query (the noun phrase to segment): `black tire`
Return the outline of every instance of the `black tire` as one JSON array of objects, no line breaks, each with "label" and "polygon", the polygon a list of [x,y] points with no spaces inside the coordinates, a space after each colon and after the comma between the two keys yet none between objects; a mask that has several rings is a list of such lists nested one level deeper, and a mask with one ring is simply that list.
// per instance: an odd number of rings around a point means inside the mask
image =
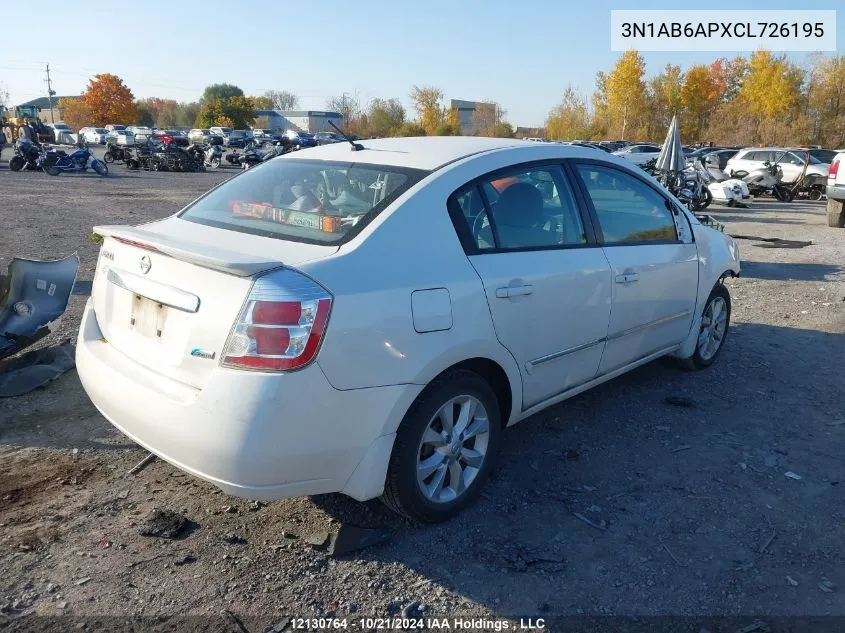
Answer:
[{"label": "black tire", "polygon": [[706,209],[712,203],[713,199],[712,193],[710,191],[707,187],[704,187],[703,192],[704,196],[703,201],[700,206],[700,210]]},{"label": "black tire", "polygon": [[817,188],[812,188],[808,193],[809,199],[813,201],[817,201],[821,199],[823,193],[821,189]]},{"label": "black tire", "polygon": [[59,176],[61,172],[59,168],[54,165],[45,165],[43,169],[48,175],[55,176]]},{"label": "black tire", "polygon": [[783,185],[778,185],[774,188],[773,192],[775,196],[779,201],[784,202],[792,202],[794,198],[794,191],[790,187]]},{"label": "black tire", "polygon": [[[455,516],[476,499],[489,475],[496,457],[502,431],[501,416],[496,396],[488,382],[473,371],[465,370],[449,371],[428,385],[408,411],[399,427],[390,460],[382,500],[388,507],[411,520],[428,523],[442,522]],[[484,460],[477,474],[462,494],[452,501],[438,503],[427,499],[419,488],[416,471],[421,439],[429,424],[439,409],[451,399],[461,395],[468,395],[477,398],[486,410],[489,422],[489,438]]]},{"label": "black tire", "polygon": [[[690,370],[700,370],[711,366],[723,348],[728,336],[730,327],[731,307],[731,298],[728,290],[720,281],[713,288],[702,311],[703,314],[712,302],[719,298],[724,300],[727,312],[725,324],[725,329],[720,343],[714,354],[708,358],[703,358],[700,352],[700,347],[698,343],[692,356],[688,358],[678,359],[679,364],[685,369]],[[704,325],[702,324],[699,334],[703,331]]]},{"label": "black tire", "polygon": [[220,167],[221,163],[221,159],[219,157],[215,157],[210,160],[210,164],[211,168],[216,169]]},{"label": "black tire", "polygon": [[828,226],[836,228],[845,228],[845,214],[844,201],[828,198],[827,203],[827,214]]},{"label": "black tire", "polygon": [[23,157],[18,155],[14,155],[9,161],[9,169],[13,171],[20,171],[24,167],[25,161]]},{"label": "black tire", "polygon": [[115,160],[115,158],[111,151],[107,151],[104,155],[104,161],[107,163],[113,163]]},{"label": "black tire", "polygon": [[91,161],[91,166],[98,175],[103,176],[108,176],[108,166],[104,162],[97,160]]}]

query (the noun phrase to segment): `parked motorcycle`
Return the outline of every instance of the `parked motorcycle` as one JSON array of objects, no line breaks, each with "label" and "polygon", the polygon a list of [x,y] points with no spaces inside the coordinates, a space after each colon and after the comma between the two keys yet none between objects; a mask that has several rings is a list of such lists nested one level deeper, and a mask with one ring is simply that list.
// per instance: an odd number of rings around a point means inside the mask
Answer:
[{"label": "parked motorcycle", "polygon": [[735,206],[746,207],[744,201],[751,197],[747,184],[742,180],[729,177],[726,173],[719,168],[718,157],[711,155],[700,161],[696,159],[694,166],[704,180],[714,202],[724,204],[731,207]]},{"label": "parked motorcycle", "polygon": [[14,154],[9,160],[9,167],[11,171],[31,170],[35,170],[39,168],[39,162],[42,158],[44,154],[44,150],[38,145],[27,139],[20,139],[15,143],[14,150]]},{"label": "parked motorcycle", "polygon": [[111,141],[107,143],[107,148],[104,157],[105,163],[124,162],[131,156],[131,150],[124,146],[120,146]]},{"label": "parked motorcycle", "polygon": [[187,148],[187,151],[192,154],[194,160],[203,166],[215,169],[219,167],[221,163],[221,159],[223,154],[221,146],[205,143],[203,144],[193,144]]},{"label": "parked motorcycle", "polygon": [[768,194],[772,195],[782,202],[791,202],[794,198],[794,193],[790,187],[782,182],[783,174],[782,169],[776,164],[765,161],[762,167],[751,171],[739,170],[732,171],[731,176],[742,180],[747,184],[750,194],[756,197]]},{"label": "parked motorcycle", "polygon": [[92,159],[92,154],[85,144],[79,144],[78,149],[69,155],[59,156],[55,162],[41,160],[41,168],[48,174],[52,176],[57,176],[64,172],[75,172],[73,171],[85,172],[90,167],[100,175],[105,177],[108,173],[108,168],[105,163],[97,159]]}]

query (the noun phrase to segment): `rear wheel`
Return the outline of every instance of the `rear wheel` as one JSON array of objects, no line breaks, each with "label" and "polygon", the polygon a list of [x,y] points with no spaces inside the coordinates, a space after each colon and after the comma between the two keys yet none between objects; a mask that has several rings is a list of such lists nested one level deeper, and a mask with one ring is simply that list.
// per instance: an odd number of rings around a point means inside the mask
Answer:
[{"label": "rear wheel", "polygon": [[91,167],[100,175],[105,177],[108,173],[108,167],[104,162],[97,160],[91,161]]},{"label": "rear wheel", "polygon": [[22,156],[16,155],[9,160],[9,166],[10,170],[15,171],[19,171],[24,167],[25,162]]},{"label": "rear wheel", "polygon": [[701,210],[706,209],[712,203],[713,199],[712,193],[710,191],[707,187],[703,187],[703,194],[702,201],[700,207]]},{"label": "rear wheel", "polygon": [[59,168],[54,165],[45,165],[43,169],[48,175],[55,176],[59,176],[59,175],[61,171]]},{"label": "rear wheel", "polygon": [[695,351],[691,357],[679,360],[682,367],[692,370],[698,370],[706,368],[712,365],[723,346],[724,340],[727,338],[731,312],[731,300],[729,290],[721,283],[717,283],[710,294],[704,308],[697,342]]},{"label": "rear wheel", "polygon": [[107,163],[113,163],[115,160],[115,158],[111,151],[107,151],[104,155],[104,161]]},{"label": "rear wheel", "polygon": [[220,167],[221,163],[221,161],[219,157],[215,157],[210,160],[210,166],[214,169],[216,169]]},{"label": "rear wheel", "polygon": [[828,224],[830,227],[841,228],[845,228],[845,210],[843,207],[845,201],[828,198],[827,203],[827,214]]},{"label": "rear wheel", "polygon": [[430,523],[441,522],[453,517],[475,500],[492,469],[501,436],[501,415],[496,397],[488,382],[474,372],[467,370],[450,371],[430,384],[410,409],[399,427],[391,456],[382,500],[393,510],[413,520]]},{"label": "rear wheel", "polygon": [[813,188],[809,191],[808,196],[810,200],[817,201],[821,199],[822,195],[822,190],[818,188]]}]

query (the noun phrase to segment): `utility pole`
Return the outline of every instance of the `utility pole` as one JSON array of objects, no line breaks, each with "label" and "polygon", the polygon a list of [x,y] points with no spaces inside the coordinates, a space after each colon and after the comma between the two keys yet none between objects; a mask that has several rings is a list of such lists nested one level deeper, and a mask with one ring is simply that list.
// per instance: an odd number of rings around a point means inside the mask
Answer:
[{"label": "utility pole", "polygon": [[48,99],[50,108],[51,124],[55,123],[54,119],[53,108],[53,97],[55,93],[52,89],[51,83],[49,63],[46,63],[46,81],[48,89]]}]

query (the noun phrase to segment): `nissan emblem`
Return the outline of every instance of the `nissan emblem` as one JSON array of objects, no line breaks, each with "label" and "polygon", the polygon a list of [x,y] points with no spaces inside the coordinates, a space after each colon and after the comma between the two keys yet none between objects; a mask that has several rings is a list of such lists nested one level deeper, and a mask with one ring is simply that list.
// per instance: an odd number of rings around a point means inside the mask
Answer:
[{"label": "nissan emblem", "polygon": [[143,274],[147,274],[151,268],[151,261],[149,256],[145,255],[141,257],[139,264],[140,269]]}]

